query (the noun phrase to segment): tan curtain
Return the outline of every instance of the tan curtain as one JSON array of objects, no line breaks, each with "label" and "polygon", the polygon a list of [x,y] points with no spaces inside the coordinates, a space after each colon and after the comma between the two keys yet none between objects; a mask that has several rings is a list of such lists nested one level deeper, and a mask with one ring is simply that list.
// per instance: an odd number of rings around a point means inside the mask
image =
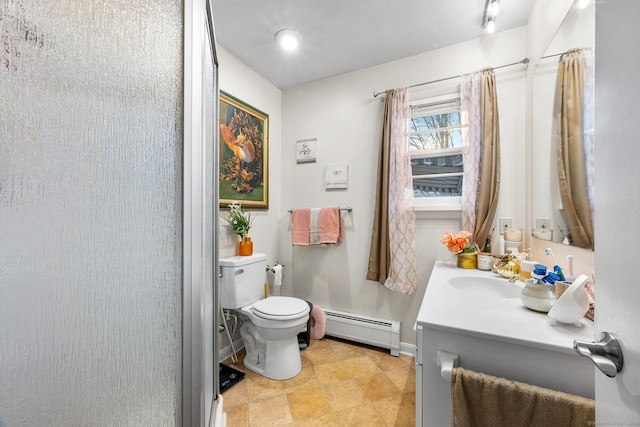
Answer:
[{"label": "tan curtain", "polygon": [[[391,291],[407,294],[414,293],[417,288],[417,259],[415,225],[415,214],[413,208],[413,184],[411,162],[408,145],[410,112],[406,88],[394,90],[386,95],[380,153],[380,168],[378,179],[375,226],[372,235],[371,254],[367,277],[382,284]],[[383,223],[381,214],[379,219],[377,213],[382,214],[383,210],[387,211],[387,223]]]},{"label": "tan curtain", "polygon": [[493,69],[486,69],[481,71],[480,105],[482,125],[482,140],[476,201],[476,214],[474,232],[474,241],[482,248],[490,232],[497,208],[498,202],[500,178],[500,143],[498,110],[495,75]]},{"label": "tan curtain", "polygon": [[382,122],[382,133],[379,148],[378,175],[376,189],[376,198],[374,212],[374,218],[369,257],[368,269],[366,279],[384,284],[387,278],[391,262],[391,257],[389,245],[388,215],[389,211],[389,190],[390,146],[392,128],[393,106],[393,90],[386,90]]},{"label": "tan curtain", "polygon": [[580,50],[571,50],[561,57],[558,69],[555,110],[557,123],[557,156],[560,194],[563,206],[563,215],[574,245],[583,248],[593,248],[593,233],[591,213],[591,208],[588,195],[587,174],[586,170],[583,131],[584,94],[583,57]]}]

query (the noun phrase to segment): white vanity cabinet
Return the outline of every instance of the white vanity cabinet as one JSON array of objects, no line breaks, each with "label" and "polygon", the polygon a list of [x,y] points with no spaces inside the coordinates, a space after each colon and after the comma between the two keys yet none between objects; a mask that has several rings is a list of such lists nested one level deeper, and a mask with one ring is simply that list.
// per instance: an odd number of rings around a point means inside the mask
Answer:
[{"label": "white vanity cabinet", "polygon": [[584,318],[580,327],[569,325],[550,326],[547,315],[526,309],[511,287],[523,285],[511,283],[490,272],[461,269],[452,264],[437,262],[432,272],[416,322],[417,343],[416,362],[416,426],[450,426],[451,398],[451,378],[444,379],[436,362],[438,350],[458,354],[458,366],[471,370],[587,397],[594,398],[594,380],[595,368],[590,361],[576,354],[573,349],[573,339],[594,341],[594,323]]}]

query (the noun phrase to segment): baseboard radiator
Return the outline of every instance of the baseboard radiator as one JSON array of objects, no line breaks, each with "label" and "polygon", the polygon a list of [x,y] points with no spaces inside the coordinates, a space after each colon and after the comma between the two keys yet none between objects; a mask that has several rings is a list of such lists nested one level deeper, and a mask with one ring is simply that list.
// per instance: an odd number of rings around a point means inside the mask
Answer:
[{"label": "baseboard radiator", "polygon": [[389,320],[376,318],[362,315],[343,312],[331,309],[324,309],[326,320],[326,335],[389,349],[392,355],[399,356],[400,350],[400,330],[401,322],[396,320]]}]

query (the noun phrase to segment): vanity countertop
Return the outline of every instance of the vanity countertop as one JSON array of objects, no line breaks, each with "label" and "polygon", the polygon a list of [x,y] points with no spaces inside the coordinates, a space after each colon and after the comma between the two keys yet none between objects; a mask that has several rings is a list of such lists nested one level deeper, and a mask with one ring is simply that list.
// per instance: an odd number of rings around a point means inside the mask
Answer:
[{"label": "vanity countertop", "polygon": [[417,325],[485,338],[560,352],[575,354],[573,347],[574,339],[594,341],[594,323],[584,317],[581,321],[581,327],[569,324],[550,325],[548,316],[544,313],[532,311],[525,307],[519,297],[500,297],[491,292],[483,292],[481,283],[477,288],[473,287],[462,290],[450,285],[449,280],[456,277],[475,278],[492,278],[504,281],[504,287],[524,287],[522,282],[511,283],[492,272],[470,269],[461,269],[454,264],[437,261],[432,271],[417,319]]}]

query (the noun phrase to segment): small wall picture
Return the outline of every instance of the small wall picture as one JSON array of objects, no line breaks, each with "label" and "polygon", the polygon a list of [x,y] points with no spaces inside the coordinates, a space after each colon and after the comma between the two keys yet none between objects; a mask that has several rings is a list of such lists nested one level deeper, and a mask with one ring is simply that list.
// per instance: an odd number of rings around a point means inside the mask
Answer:
[{"label": "small wall picture", "polygon": [[296,148],[296,155],[297,163],[303,163],[316,162],[317,156],[317,139],[309,139],[301,140],[297,141]]},{"label": "small wall picture", "polygon": [[246,208],[264,209],[268,208],[268,115],[221,90],[219,108],[220,144],[219,196],[220,200],[220,207],[226,207],[234,201]]},{"label": "small wall picture", "polygon": [[344,165],[333,165],[325,167],[325,189],[348,189],[348,165]]}]

